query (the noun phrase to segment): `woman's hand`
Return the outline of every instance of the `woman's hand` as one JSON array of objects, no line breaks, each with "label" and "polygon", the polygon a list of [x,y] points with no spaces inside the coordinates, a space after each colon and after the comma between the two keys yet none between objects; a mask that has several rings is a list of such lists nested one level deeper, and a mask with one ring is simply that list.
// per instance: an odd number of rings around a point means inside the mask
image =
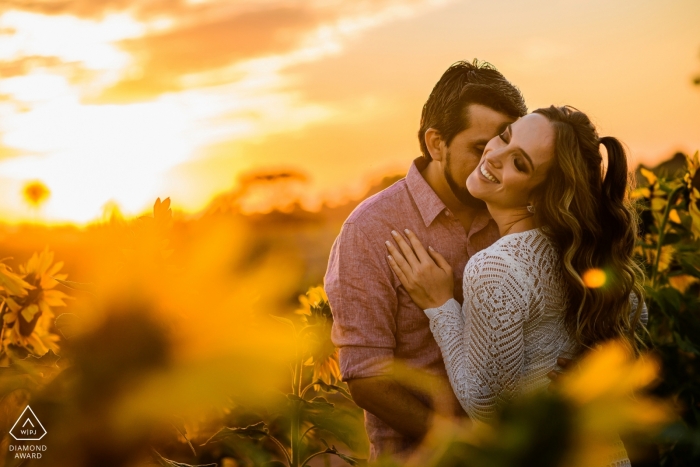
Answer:
[{"label": "woman's hand", "polygon": [[454,282],[452,269],[443,256],[430,247],[427,251],[412,232],[404,230],[410,242],[410,246],[396,231],[392,231],[392,235],[399,248],[398,250],[390,241],[385,242],[389,253],[388,260],[389,264],[416,305],[423,309],[439,307],[454,296]]}]

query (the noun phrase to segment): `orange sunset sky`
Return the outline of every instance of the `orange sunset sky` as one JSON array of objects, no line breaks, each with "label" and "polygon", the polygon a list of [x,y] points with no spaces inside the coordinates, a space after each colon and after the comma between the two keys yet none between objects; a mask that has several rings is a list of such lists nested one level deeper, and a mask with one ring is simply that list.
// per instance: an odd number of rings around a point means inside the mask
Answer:
[{"label": "orange sunset sky", "polygon": [[[126,214],[142,213],[158,197],[171,197],[174,207],[194,213],[217,194],[235,187],[242,176],[260,171],[295,171],[303,176],[296,189],[308,209],[356,195],[385,174],[403,172],[419,153],[416,134],[423,103],[444,70],[455,60],[478,58],[490,61],[524,92],[529,109],[551,104],[571,104],[591,114],[603,135],[616,135],[629,146],[633,163],[654,164],[676,152],[700,149],[700,86],[693,86],[693,78],[700,74],[700,3],[696,0],[508,0],[310,0],[288,1],[260,0],[0,0],[0,219],[6,222],[87,222],[101,217],[106,207],[116,205]],[[41,180],[52,193],[44,205],[33,209],[22,198],[22,187],[32,180]]]}]

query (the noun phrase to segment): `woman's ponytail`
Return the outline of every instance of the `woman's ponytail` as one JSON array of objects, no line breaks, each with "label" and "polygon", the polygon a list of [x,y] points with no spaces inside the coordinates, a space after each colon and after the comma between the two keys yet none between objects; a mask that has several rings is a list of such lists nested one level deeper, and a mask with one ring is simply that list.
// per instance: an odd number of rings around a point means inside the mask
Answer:
[{"label": "woman's ponytail", "polygon": [[628,181],[628,173],[627,158],[623,147],[619,140],[613,137],[607,136],[600,138],[600,142],[606,149],[608,156],[608,165],[602,188],[604,196],[603,202],[610,201],[617,203],[623,202]]}]

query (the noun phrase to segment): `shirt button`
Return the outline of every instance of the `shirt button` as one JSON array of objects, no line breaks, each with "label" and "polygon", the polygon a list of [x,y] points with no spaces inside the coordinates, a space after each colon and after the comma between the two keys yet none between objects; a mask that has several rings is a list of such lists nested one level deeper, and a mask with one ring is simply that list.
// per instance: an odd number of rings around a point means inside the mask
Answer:
[{"label": "shirt button", "polygon": [[449,217],[451,215],[449,211],[446,210],[445,212],[445,216]]}]

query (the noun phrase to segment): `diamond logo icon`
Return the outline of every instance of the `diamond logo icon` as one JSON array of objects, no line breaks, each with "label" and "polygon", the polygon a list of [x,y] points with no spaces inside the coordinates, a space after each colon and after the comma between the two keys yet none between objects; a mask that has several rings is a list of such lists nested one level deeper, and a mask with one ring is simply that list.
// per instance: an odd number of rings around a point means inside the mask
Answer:
[{"label": "diamond logo icon", "polygon": [[28,404],[11,429],[10,434],[18,441],[37,441],[47,434],[47,432]]}]

